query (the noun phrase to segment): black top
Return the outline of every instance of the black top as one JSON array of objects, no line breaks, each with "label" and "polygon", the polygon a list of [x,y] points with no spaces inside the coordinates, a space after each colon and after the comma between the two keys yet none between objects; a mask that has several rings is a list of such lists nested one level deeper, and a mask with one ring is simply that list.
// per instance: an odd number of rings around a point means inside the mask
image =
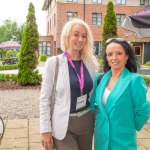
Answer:
[{"label": "black top", "polygon": [[[85,65],[83,63],[84,77],[84,82],[83,95],[87,94],[87,99],[86,106],[83,108],[79,108],[81,109],[76,110],[76,106],[77,98],[81,96],[80,89],[80,84],[76,73],[74,69],[70,64],[68,61],[69,73],[70,82],[71,98],[71,106],[70,113],[74,113],[79,112],[89,107],[90,103],[89,105],[89,94],[93,87],[93,82],[91,77]],[[80,70],[81,60],[74,60],[72,61],[79,75],[80,75]]]}]

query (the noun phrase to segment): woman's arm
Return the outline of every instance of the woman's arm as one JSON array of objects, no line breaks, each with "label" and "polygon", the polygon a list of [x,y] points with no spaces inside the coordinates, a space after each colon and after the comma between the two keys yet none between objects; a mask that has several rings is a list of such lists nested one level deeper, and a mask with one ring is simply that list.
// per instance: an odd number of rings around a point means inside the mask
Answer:
[{"label": "woman's arm", "polygon": [[56,62],[54,61],[57,60],[53,57],[49,58],[46,62],[45,68],[42,78],[42,83],[40,97],[40,132],[43,133],[51,132],[51,120],[50,111],[51,107],[50,109],[51,102],[50,98],[52,94],[53,83],[54,79],[55,69]]},{"label": "woman's arm", "polygon": [[150,101],[147,101],[146,95],[147,91],[147,90],[144,80],[141,76],[136,76],[136,78],[133,83],[132,88],[132,96],[134,104],[135,120],[135,127],[137,131],[141,130],[144,125],[148,120],[150,116]]},{"label": "woman's arm", "polygon": [[90,106],[92,110],[93,113],[95,109],[95,105],[96,91],[98,79],[100,75],[101,74],[97,74],[95,78],[94,85],[94,87],[92,95],[90,99]]}]

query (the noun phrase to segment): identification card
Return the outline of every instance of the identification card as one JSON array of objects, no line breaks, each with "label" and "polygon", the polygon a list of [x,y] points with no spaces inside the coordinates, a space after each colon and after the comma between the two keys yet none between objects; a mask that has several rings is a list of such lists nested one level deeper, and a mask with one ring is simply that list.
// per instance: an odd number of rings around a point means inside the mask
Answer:
[{"label": "identification card", "polygon": [[77,110],[86,106],[87,94],[85,95],[83,95],[77,98],[76,109]]}]

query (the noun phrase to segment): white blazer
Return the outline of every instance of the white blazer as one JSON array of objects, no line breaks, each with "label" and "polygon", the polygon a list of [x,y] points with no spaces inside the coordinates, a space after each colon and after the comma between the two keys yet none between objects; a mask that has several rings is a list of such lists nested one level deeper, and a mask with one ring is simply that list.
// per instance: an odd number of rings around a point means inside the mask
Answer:
[{"label": "white blazer", "polygon": [[[70,109],[70,100],[71,102],[70,87],[69,77],[68,62],[66,57],[64,54],[60,54],[59,56],[58,54],[59,62],[59,69],[57,81],[56,90],[56,97],[54,105],[54,109],[52,118],[52,122],[51,123],[50,108],[51,110],[50,105],[51,101],[50,99],[52,92],[53,83],[54,79],[56,62],[56,57],[51,57],[47,59],[45,67],[45,71],[42,78],[43,78],[42,83],[40,99],[40,133],[52,132],[52,134],[55,138],[60,140],[64,138],[66,134],[67,130],[69,117]],[[92,63],[87,60],[83,60],[83,61],[89,72],[93,80],[94,80],[96,72],[95,74],[95,68],[92,64]]]}]

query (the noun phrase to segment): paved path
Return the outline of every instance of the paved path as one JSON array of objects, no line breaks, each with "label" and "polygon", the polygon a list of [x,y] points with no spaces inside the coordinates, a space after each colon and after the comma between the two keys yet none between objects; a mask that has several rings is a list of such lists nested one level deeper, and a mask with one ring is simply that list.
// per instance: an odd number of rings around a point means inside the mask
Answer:
[{"label": "paved path", "polygon": [[[43,150],[43,149],[40,142],[39,125],[39,119],[37,118],[35,119],[31,119],[11,120],[5,121],[6,128],[4,136],[2,142],[0,146],[0,150]],[[149,121],[142,130],[138,134],[138,150],[150,150],[150,119]]]},{"label": "paved path", "polygon": [[[5,120],[5,133],[2,141],[0,146],[0,150],[44,150],[40,142],[39,125],[39,118],[36,118],[32,119],[28,119],[10,120]],[[148,122],[141,131],[137,133],[138,137],[138,150],[150,150],[150,118]],[[150,89],[147,95],[150,101]]]},{"label": "paved path", "polygon": [[[18,72],[17,68],[16,70],[0,70],[0,74],[17,74]],[[45,67],[37,67],[37,68],[39,72],[39,74],[43,74],[44,68]]]},{"label": "paved path", "polygon": [[42,147],[40,142],[39,125],[39,120],[38,118],[36,119],[29,119],[31,120],[26,119],[14,120],[9,120],[5,121],[5,125],[6,127],[4,136],[0,146],[0,150],[42,150]]}]

